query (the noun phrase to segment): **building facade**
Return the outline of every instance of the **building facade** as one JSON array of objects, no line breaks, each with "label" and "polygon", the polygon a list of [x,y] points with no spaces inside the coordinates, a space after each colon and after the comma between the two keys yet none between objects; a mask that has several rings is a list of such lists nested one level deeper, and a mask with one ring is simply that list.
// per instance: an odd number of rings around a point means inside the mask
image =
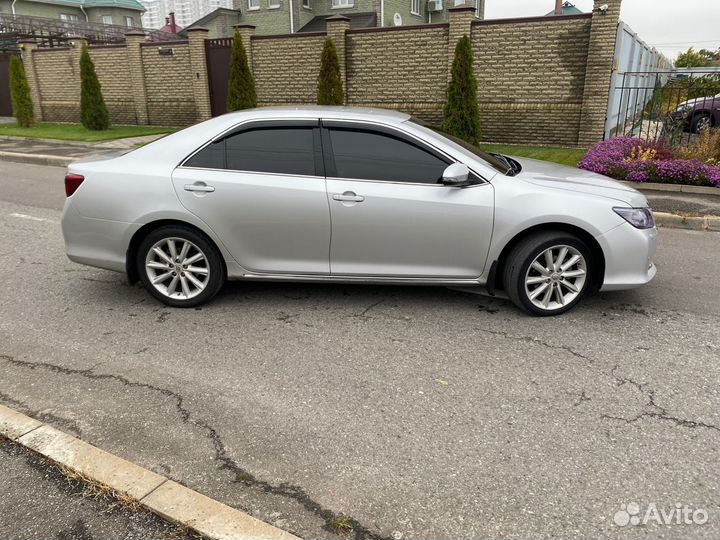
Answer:
[{"label": "building facade", "polygon": [[179,26],[186,27],[210,13],[220,8],[232,8],[232,0],[141,0],[146,11],[143,17],[143,27],[158,29],[165,25],[166,19],[170,13],[174,13],[176,22]]},{"label": "building facade", "polygon": [[246,24],[255,26],[257,35],[287,34],[326,31],[326,17],[338,14],[350,18],[350,27],[354,29],[367,28],[412,26],[447,22],[449,8],[473,6],[477,19],[484,19],[485,0],[233,0],[233,9],[219,9],[185,27],[185,28],[202,27],[209,29],[211,38],[232,36],[234,24]]},{"label": "building facade", "polygon": [[25,16],[52,19],[58,19],[70,22],[84,22],[133,27],[140,27],[142,15],[145,9],[138,0],[6,0],[0,0],[0,13],[8,15]]}]

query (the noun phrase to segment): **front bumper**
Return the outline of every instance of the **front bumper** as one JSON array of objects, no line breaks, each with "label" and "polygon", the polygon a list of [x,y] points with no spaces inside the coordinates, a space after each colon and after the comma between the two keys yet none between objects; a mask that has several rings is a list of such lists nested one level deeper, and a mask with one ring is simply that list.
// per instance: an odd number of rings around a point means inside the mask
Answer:
[{"label": "front bumper", "polygon": [[629,224],[625,223],[596,238],[605,254],[605,276],[600,291],[624,290],[639,287],[651,281],[655,276],[657,271],[654,261],[657,243],[658,231],[656,227],[649,229],[638,229]]}]

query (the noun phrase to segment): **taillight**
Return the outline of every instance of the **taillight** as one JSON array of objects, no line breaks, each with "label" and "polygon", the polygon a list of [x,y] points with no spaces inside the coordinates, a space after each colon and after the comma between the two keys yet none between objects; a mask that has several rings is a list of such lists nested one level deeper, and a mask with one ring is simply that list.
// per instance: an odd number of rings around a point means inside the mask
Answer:
[{"label": "taillight", "polygon": [[84,180],[84,176],[75,174],[68,173],[65,177],[65,188],[66,196],[72,196],[75,192],[80,186]]}]

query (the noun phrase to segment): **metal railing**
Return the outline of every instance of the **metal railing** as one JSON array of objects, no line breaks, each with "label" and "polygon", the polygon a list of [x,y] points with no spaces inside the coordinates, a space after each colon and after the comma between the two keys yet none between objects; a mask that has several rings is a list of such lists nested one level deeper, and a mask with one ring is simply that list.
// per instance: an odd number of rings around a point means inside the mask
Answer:
[{"label": "metal railing", "polygon": [[51,47],[64,43],[70,38],[80,36],[86,38],[89,43],[98,44],[120,43],[124,41],[126,32],[133,30],[143,31],[150,41],[158,42],[178,40],[177,35],[158,30],[116,25],[108,25],[83,21],[75,21],[22,15],[0,14],[0,40],[7,42],[20,39],[34,38],[38,40],[40,46]]},{"label": "metal railing", "polygon": [[717,127],[720,120],[720,73],[713,70],[695,71],[689,74],[672,71],[632,72],[623,73],[617,78],[618,84],[613,90],[619,94],[616,111],[610,111],[616,119],[615,124],[610,131],[610,136],[631,136],[640,138],[649,142],[664,142],[669,145],[686,144],[699,132],[708,127]]}]

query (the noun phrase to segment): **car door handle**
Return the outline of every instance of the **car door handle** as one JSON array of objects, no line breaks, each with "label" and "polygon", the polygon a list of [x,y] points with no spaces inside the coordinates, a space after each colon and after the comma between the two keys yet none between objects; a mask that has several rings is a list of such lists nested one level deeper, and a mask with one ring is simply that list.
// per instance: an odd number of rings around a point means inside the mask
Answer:
[{"label": "car door handle", "polygon": [[184,185],[184,190],[192,192],[214,192],[215,188],[212,186],[210,186],[203,182],[196,182],[192,184],[188,184]]},{"label": "car door handle", "polygon": [[333,194],[333,200],[344,202],[363,202],[365,197],[357,195],[353,192],[346,192],[342,194]]}]

